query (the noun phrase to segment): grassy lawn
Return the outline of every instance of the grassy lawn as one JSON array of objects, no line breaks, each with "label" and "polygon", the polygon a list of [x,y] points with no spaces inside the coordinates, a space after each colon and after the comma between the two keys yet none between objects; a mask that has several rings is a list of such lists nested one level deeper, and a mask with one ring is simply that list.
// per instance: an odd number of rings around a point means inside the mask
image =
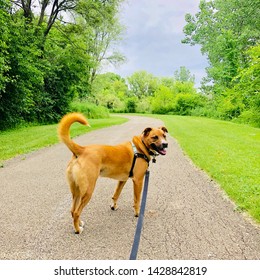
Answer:
[{"label": "grassy lawn", "polygon": [[171,135],[178,140],[181,147],[197,166],[206,171],[215,181],[219,183],[232,200],[236,203],[238,211],[246,211],[260,223],[260,129],[254,128],[249,126],[236,124],[229,122],[197,117],[167,116],[156,116],[164,121]]},{"label": "grassy lawn", "polygon": [[[28,127],[20,128],[16,130],[12,130],[3,132],[0,132],[0,166],[4,167],[3,166],[3,161],[11,158],[18,155],[27,153],[38,149],[47,146],[60,142],[57,135],[57,124],[54,125],[49,125]],[[104,119],[90,119],[89,121],[92,127],[86,127],[82,125],[76,123],[72,125],[71,132],[71,136],[74,137],[94,130],[113,125],[122,123],[128,120],[121,117],[113,117],[108,118]]]}]

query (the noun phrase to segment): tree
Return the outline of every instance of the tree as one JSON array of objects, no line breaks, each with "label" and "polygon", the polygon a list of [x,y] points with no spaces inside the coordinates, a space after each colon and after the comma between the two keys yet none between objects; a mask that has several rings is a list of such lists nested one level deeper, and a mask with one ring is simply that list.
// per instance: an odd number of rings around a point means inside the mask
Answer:
[{"label": "tree", "polygon": [[240,111],[238,116],[246,122],[254,125],[260,128],[260,44],[250,48],[246,53],[248,56],[248,62],[249,60],[248,66],[242,69],[235,78],[235,83],[234,87],[230,91],[230,96],[236,96],[236,103],[240,102],[240,109],[243,105],[243,110]]},{"label": "tree", "polygon": [[[6,84],[8,81],[8,76],[7,78],[5,74],[8,69],[9,69],[7,56],[8,58],[8,45],[7,43],[9,39],[10,34],[8,26],[8,24],[10,21],[10,17],[8,13],[8,7],[9,9],[8,2],[5,0],[0,0],[0,94],[5,88]],[[1,94],[0,97],[1,99]]]},{"label": "tree", "polygon": [[[123,28],[117,17],[118,8],[122,0],[43,0],[39,1],[38,5],[31,0],[17,0],[12,1],[14,5],[23,10],[24,16],[30,24],[36,17],[37,27],[43,27],[41,48],[43,51],[47,37],[55,23],[58,21],[64,24],[74,24],[72,19],[67,19],[67,23],[64,20],[65,15],[69,13],[73,14],[77,18],[81,17],[74,23],[81,26],[74,29],[78,34],[85,38],[85,46],[82,46],[90,57],[92,61],[88,64],[90,73],[89,77],[88,86],[90,88],[96,76],[98,70],[101,66],[102,62],[106,61],[114,65],[117,65],[125,61],[125,57],[120,53],[114,49],[111,51],[112,47],[118,43],[121,39]],[[32,12],[32,6],[39,9],[40,13],[38,17]],[[62,32],[62,27],[60,27],[60,31]]]},{"label": "tree", "polygon": [[90,100],[94,100],[95,105],[96,104],[103,105],[109,109],[117,111],[123,111],[124,109],[124,101],[126,100],[127,94],[127,86],[124,79],[119,76],[119,75],[112,73],[104,73],[106,74],[101,74],[97,75],[97,76],[93,83],[92,90],[92,97],[88,99]]},{"label": "tree", "polygon": [[174,99],[174,95],[172,91],[167,87],[163,85],[162,85],[157,88],[157,89],[152,100],[152,105],[151,103],[152,111],[153,113],[164,114],[168,113],[168,112],[172,111],[173,107]]},{"label": "tree", "polygon": [[260,7],[260,2],[252,0],[232,0],[228,1],[222,0],[209,1],[201,0],[199,5],[200,11],[194,16],[187,14],[186,19],[187,25],[184,27],[185,39],[181,42],[193,45],[197,44],[201,45],[201,50],[203,54],[207,55],[209,63],[207,70],[207,78],[203,80],[202,90],[211,97],[212,112],[218,112],[213,114],[225,119],[232,119],[237,118],[246,120],[260,126],[259,103],[259,83],[257,65],[260,60],[256,57],[259,55],[258,47],[260,39],[260,21],[259,17]]},{"label": "tree", "polygon": [[183,66],[181,66],[180,69],[175,71],[174,74],[173,84],[172,87],[171,87],[175,94],[181,93],[192,94],[196,94],[196,90],[194,86],[195,78],[195,76],[191,74],[190,70]]},{"label": "tree", "polygon": [[129,84],[130,94],[139,98],[140,99],[144,97],[151,96],[153,95],[157,87],[158,83],[158,79],[151,74],[145,71],[137,71],[127,78],[128,84]]},{"label": "tree", "polygon": [[11,16],[8,9],[4,10],[0,9],[0,18],[4,19],[4,24],[0,26],[2,39],[0,44],[1,52],[0,50],[1,56],[0,61],[3,61],[0,75],[1,79],[0,94],[0,112],[1,118],[0,129],[1,129],[13,126],[21,120],[34,120],[34,98],[41,92],[43,85],[43,75],[42,71],[43,67],[38,58],[41,54],[41,52],[37,47],[34,37],[34,30],[26,28],[25,18],[21,18],[19,14],[16,14]]},{"label": "tree", "polygon": [[[93,5],[93,9],[85,10],[92,15],[84,18],[84,25],[77,24],[72,18],[66,22],[62,19],[66,12],[70,12],[79,18],[78,8],[80,0],[41,0],[38,5],[30,0],[22,0],[12,1],[12,7],[9,0],[0,0],[0,116],[0,129],[12,127],[22,122],[35,122],[48,123],[55,122],[69,110],[70,103],[74,97],[85,97],[90,95],[90,82],[92,75],[91,69],[98,69],[101,60],[96,61],[96,55],[100,52],[109,50],[109,45],[113,40],[107,42],[105,49],[97,48],[94,53],[92,48],[95,37],[93,30],[103,24],[104,19],[109,18],[111,25],[115,20],[119,0],[81,0]],[[107,34],[112,30],[106,29]]]},{"label": "tree", "polygon": [[85,39],[86,51],[91,56],[91,63],[89,67],[90,76],[89,83],[91,87],[102,64],[107,62],[113,65],[119,65],[125,61],[125,57],[114,48],[121,39],[124,28],[119,22],[119,20],[117,16],[118,8],[122,0],[99,1],[85,0],[80,2],[76,10],[81,17],[79,21],[81,25],[81,31]]},{"label": "tree", "polygon": [[194,84],[195,80],[195,76],[191,74],[191,73],[185,66],[181,66],[180,69],[181,70],[176,70],[174,73],[174,78],[176,81],[185,82],[190,82]]},{"label": "tree", "polygon": [[33,9],[37,8],[40,12],[38,19],[37,25],[42,26],[45,22],[46,17],[47,19],[47,23],[44,27],[44,36],[46,38],[57,19],[62,20],[62,13],[75,10],[79,0],[42,0],[37,3],[37,2],[30,0],[11,0],[14,6],[22,9],[24,17],[31,23],[35,17]]},{"label": "tree", "polygon": [[[88,89],[86,85],[89,73],[88,68],[89,58],[82,48],[78,48],[76,44],[80,44],[80,41],[75,41],[74,34],[71,34],[68,27],[68,32],[66,32],[68,26],[59,26],[57,22],[56,28],[52,30],[47,39],[45,45],[44,59],[42,60],[45,64],[44,87],[44,92],[41,99],[38,104],[41,109],[44,113],[42,118],[40,114],[37,118],[45,122],[51,122],[56,121],[69,110],[69,106],[74,97],[78,97],[79,93],[83,95],[82,91],[87,91]],[[65,38],[60,31],[61,29],[68,34]]]},{"label": "tree", "polygon": [[208,56],[208,60],[210,65],[207,69],[208,78],[206,82],[213,81],[213,91],[218,94],[222,91],[233,86],[233,79],[238,73],[238,69],[245,67],[248,63],[248,58],[244,53],[250,46],[254,46],[260,38],[259,28],[260,28],[259,12],[260,6],[259,2],[252,0],[232,0],[228,1],[222,0],[209,1],[201,0],[199,7],[200,11],[194,16],[187,14],[186,19],[187,25],[184,27],[185,39],[181,42],[193,45],[197,44],[201,45],[201,49],[202,53]]},{"label": "tree", "polygon": [[240,92],[247,109],[254,107],[255,109],[260,111],[260,55],[260,44],[250,48],[246,53],[247,54],[249,58],[248,57],[249,62],[248,67],[243,68],[239,73],[237,77],[236,77],[239,82],[234,87],[234,91]]}]

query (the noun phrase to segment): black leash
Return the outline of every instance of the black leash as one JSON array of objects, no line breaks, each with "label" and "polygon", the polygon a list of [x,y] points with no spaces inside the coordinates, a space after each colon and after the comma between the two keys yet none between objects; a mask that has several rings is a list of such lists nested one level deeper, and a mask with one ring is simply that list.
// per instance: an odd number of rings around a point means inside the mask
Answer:
[{"label": "black leash", "polygon": [[143,191],[141,204],[139,217],[138,218],[136,229],[134,239],[130,256],[129,260],[136,260],[140,239],[142,228],[144,216],[146,201],[148,189],[149,177],[150,172],[147,169],[145,176],[144,188]]}]

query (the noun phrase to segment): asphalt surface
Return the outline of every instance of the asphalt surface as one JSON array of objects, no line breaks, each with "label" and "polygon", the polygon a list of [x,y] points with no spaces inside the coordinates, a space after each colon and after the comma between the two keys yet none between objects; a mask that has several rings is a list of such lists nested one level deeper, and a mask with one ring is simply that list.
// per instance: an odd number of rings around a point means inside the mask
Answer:
[{"label": "asphalt surface", "polygon": [[[65,177],[66,164],[72,155],[64,144],[58,144],[6,162],[4,168],[0,168],[0,259],[105,259],[128,259],[131,249],[137,220],[134,216],[133,207],[133,193],[131,179],[126,185],[119,200],[119,208],[116,212],[110,210],[111,199],[117,181],[104,178],[99,179],[93,196],[90,202],[83,212],[82,218],[86,223],[85,229],[81,235],[74,235],[70,212],[71,202],[71,196]],[[169,146],[167,156],[158,156],[156,164],[150,163],[150,180],[143,229],[137,259],[183,259],[188,260],[201,259],[260,259],[260,227],[244,215],[235,210],[235,205],[230,201],[216,184],[202,171],[196,168],[184,154],[175,140],[168,136]],[[131,140],[133,135],[139,135],[145,127],[162,125],[161,121],[154,119],[142,117],[130,117],[130,121],[124,124],[91,132],[74,140],[81,144],[99,143],[104,144],[117,144],[127,140]]]}]

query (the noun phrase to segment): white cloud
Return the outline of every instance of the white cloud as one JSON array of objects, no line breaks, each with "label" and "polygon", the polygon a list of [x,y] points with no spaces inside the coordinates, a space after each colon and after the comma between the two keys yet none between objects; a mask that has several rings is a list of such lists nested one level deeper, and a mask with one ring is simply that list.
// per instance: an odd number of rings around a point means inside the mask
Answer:
[{"label": "white cloud", "polygon": [[183,28],[185,24],[185,14],[190,13],[195,14],[198,10],[199,0],[184,0],[180,1],[170,0],[128,0],[123,5],[121,15],[121,21],[127,28],[125,39],[120,46],[120,50],[126,55],[128,62],[117,69],[110,69],[113,71],[125,77],[131,75],[134,71],[145,70],[157,76],[172,76],[175,70],[179,69],[180,66],[186,66],[196,77],[197,86],[204,75],[205,77],[205,68],[207,65],[206,59],[201,54],[198,46],[193,47],[180,43],[184,37]]}]

